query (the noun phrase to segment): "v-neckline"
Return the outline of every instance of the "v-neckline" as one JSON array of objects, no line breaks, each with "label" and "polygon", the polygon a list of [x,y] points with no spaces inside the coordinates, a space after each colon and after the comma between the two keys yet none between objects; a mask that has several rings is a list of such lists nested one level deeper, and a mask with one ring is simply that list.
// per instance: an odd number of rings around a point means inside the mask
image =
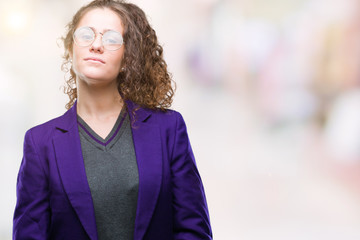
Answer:
[{"label": "v-neckline", "polygon": [[89,137],[94,141],[104,147],[106,147],[116,136],[121,128],[122,125],[125,119],[127,114],[122,111],[121,111],[112,129],[106,137],[105,139],[98,135],[78,114],[77,116],[77,120],[78,124],[86,134]]}]

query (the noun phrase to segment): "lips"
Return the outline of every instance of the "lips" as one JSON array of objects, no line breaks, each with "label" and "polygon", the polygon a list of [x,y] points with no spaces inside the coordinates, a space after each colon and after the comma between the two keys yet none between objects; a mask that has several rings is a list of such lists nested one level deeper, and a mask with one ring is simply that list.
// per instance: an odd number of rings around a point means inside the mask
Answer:
[{"label": "lips", "polygon": [[105,61],[99,58],[91,57],[83,59],[86,61],[98,62],[104,64],[105,64]]}]

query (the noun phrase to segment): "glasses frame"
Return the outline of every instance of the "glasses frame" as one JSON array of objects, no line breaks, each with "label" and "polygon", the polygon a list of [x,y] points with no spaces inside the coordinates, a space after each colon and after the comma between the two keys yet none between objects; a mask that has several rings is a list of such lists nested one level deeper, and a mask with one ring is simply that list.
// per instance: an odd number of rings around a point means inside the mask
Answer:
[{"label": "glasses frame", "polygon": [[[101,41],[103,48],[109,51],[115,51],[121,48],[124,43],[123,37],[122,34],[114,30],[107,30],[106,32],[102,33],[97,31],[93,28],[88,26],[85,26],[78,28],[74,31],[73,35],[73,39],[75,44],[80,47],[88,47],[92,45],[96,39],[99,33],[101,36]],[[115,49],[108,49],[106,44],[104,44],[103,38],[104,34],[105,34],[110,31],[117,33],[121,36],[122,41],[119,47]],[[93,38],[89,43],[88,45],[80,45],[76,40],[75,34],[76,34],[78,30],[83,29],[85,29],[83,28],[89,29],[94,33],[94,37]]]}]

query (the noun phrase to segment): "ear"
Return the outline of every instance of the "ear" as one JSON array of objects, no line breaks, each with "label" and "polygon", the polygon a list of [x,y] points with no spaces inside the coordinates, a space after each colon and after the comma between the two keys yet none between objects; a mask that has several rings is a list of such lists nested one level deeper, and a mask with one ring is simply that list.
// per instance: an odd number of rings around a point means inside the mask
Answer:
[{"label": "ear", "polygon": [[123,60],[120,65],[120,73],[125,71],[126,69],[126,67],[124,63],[123,64]]}]

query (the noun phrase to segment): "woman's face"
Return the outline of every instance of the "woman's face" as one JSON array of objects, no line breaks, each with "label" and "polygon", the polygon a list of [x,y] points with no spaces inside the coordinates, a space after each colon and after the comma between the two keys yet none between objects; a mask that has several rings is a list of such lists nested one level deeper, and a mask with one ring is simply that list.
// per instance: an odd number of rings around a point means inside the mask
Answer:
[{"label": "woman's face", "polygon": [[123,26],[120,17],[112,10],[105,8],[97,8],[89,11],[81,18],[76,29],[83,27],[90,27],[97,33],[93,43],[86,47],[78,46],[74,41],[73,46],[73,51],[71,55],[73,63],[73,69],[77,76],[77,81],[84,81],[85,84],[102,86],[100,85],[107,85],[115,81],[121,69],[121,63],[124,53],[124,45],[123,43],[119,49],[113,51],[105,49],[102,43],[102,36],[100,33],[104,34],[107,31],[112,30],[118,32],[123,36]]}]

